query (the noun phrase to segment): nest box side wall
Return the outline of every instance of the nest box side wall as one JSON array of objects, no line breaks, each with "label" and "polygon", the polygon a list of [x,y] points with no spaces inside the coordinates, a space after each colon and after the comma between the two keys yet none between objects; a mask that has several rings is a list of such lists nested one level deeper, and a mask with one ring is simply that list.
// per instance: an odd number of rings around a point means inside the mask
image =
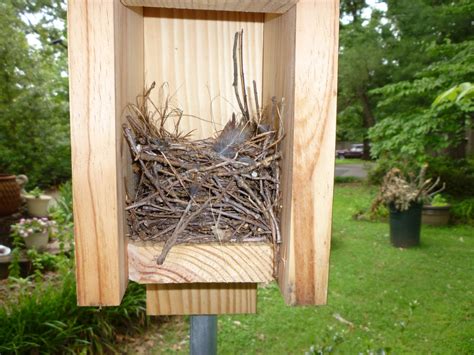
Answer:
[{"label": "nest box side wall", "polygon": [[339,1],[329,0],[301,0],[283,15],[267,14],[265,18],[264,39],[263,102],[268,103],[272,96],[284,97],[286,101],[283,125],[286,137],[282,145],[282,207],[281,225],[283,241],[280,252],[279,275],[280,288],[288,304],[315,305],[326,303],[328,279],[330,242],[331,236],[336,122],[338,36],[339,20]]},{"label": "nest box side wall", "polygon": [[119,1],[70,0],[68,4],[68,21],[71,129],[76,256],[77,302],[83,306],[120,304],[128,282],[125,214],[124,213],[125,195],[124,182],[129,184],[126,177],[130,172],[125,166],[128,156],[121,132],[122,111],[128,102],[134,101],[137,94],[143,90],[143,22],[142,9],[124,7]]}]

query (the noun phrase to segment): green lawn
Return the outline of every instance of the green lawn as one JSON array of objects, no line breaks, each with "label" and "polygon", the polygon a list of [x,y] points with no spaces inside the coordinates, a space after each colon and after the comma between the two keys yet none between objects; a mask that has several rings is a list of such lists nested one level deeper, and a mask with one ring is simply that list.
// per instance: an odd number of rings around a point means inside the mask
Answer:
[{"label": "green lawn", "polygon": [[[332,243],[328,305],[320,307],[288,307],[284,305],[278,289],[274,284],[259,289],[258,315],[219,316],[219,353],[303,354],[312,350],[327,352],[332,349],[340,353],[363,353],[387,351],[395,353],[408,353],[473,354],[474,348],[474,227],[461,226],[441,228],[425,227],[422,231],[422,246],[405,251],[392,247],[388,241],[388,225],[383,223],[353,221],[350,216],[358,207],[368,203],[375,191],[362,185],[337,185],[335,195],[333,239]],[[162,344],[157,352],[168,352],[164,349],[187,352],[186,328],[180,328],[180,339],[173,338],[174,343]],[[351,323],[341,322],[341,318]]]},{"label": "green lawn", "polygon": [[368,161],[360,159],[340,159],[336,158],[335,163],[336,165],[345,164],[343,165],[358,164],[363,164],[368,163]]}]

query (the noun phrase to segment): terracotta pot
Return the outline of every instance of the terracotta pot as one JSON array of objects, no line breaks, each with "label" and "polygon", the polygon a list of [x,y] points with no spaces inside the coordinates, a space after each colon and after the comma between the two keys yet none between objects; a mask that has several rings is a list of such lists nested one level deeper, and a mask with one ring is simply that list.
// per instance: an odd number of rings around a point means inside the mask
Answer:
[{"label": "terracotta pot", "polygon": [[27,203],[28,213],[30,216],[37,217],[47,217],[48,215],[48,210],[50,202],[52,199],[52,197],[47,195],[42,195],[39,197],[35,197],[31,195],[26,195],[24,196],[25,198]]},{"label": "terracotta pot", "polygon": [[28,249],[34,249],[39,250],[43,249],[47,246],[49,237],[47,231],[45,232],[39,233],[35,233],[24,238],[25,244]]},{"label": "terracotta pot", "polygon": [[0,174],[0,216],[7,216],[17,212],[21,204],[20,187],[15,175]]}]

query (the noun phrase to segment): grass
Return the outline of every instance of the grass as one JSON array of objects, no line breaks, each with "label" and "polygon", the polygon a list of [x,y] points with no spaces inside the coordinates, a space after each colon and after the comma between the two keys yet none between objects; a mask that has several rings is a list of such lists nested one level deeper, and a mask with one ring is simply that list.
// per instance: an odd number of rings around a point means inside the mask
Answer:
[{"label": "grass", "polygon": [[26,279],[19,279],[13,286],[18,289],[14,294],[15,299],[9,299],[0,306],[0,354],[19,353],[93,353],[114,352],[117,339],[128,334],[139,334],[145,327],[146,322],[145,313],[145,289],[139,284],[130,284],[120,307],[109,307],[101,309],[97,307],[77,307],[74,274],[71,270],[63,270],[63,272],[41,283]]},{"label": "grass", "polygon": [[[422,246],[404,251],[393,247],[388,242],[388,225],[384,223],[353,221],[350,216],[361,206],[368,205],[376,190],[361,184],[337,185],[335,193],[333,235],[331,255],[328,305],[319,307],[286,307],[275,284],[259,288],[258,315],[219,316],[219,353],[224,354],[282,354],[327,353],[332,350],[341,353],[415,353],[470,354],[474,353],[474,275],[473,271],[474,249],[474,227],[465,226],[439,227],[422,227]],[[174,339],[175,345],[162,343],[155,353],[167,353],[166,349],[184,353],[188,351],[186,336],[188,330],[180,327],[180,339]]]},{"label": "grass", "polygon": [[364,164],[368,163],[368,161],[360,159],[339,159],[337,157],[335,161],[336,165],[342,164],[344,165],[359,164]]}]

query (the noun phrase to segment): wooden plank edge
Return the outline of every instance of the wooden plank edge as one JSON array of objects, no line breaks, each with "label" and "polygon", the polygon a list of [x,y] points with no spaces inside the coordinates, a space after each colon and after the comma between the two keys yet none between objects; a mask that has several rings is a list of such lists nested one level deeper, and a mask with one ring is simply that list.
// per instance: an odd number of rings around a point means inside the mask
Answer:
[{"label": "wooden plank edge", "polygon": [[197,283],[261,283],[273,281],[273,266],[274,260],[272,243],[232,243],[221,244],[217,243],[207,244],[183,244],[174,246],[169,253],[163,265],[157,265],[156,260],[163,247],[163,243],[141,242],[130,241],[128,245],[129,279],[136,282],[150,284]]},{"label": "wooden plank edge", "polygon": [[224,11],[252,12],[261,13],[284,13],[298,2],[298,0],[279,0],[275,1],[261,0],[253,0],[239,1],[221,0],[216,2],[212,2],[199,0],[175,0],[171,1],[167,0],[121,0],[122,4],[126,6],[131,6],[171,8],[197,10]]},{"label": "wooden plank edge", "polygon": [[257,283],[229,284],[209,284],[197,283],[195,284],[169,284],[163,285],[151,284],[147,285],[146,296],[146,305],[147,315],[188,315],[211,314],[231,314],[256,313],[257,307]]}]

